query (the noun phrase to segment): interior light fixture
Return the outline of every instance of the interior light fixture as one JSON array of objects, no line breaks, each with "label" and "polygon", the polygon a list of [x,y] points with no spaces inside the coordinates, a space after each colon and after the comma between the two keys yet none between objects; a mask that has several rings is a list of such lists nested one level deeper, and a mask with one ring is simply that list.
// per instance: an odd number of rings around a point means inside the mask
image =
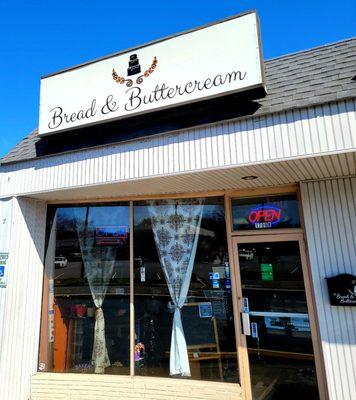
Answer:
[{"label": "interior light fixture", "polygon": [[249,176],[245,176],[240,179],[247,180],[253,180],[258,179],[258,177],[253,175],[247,175]]}]

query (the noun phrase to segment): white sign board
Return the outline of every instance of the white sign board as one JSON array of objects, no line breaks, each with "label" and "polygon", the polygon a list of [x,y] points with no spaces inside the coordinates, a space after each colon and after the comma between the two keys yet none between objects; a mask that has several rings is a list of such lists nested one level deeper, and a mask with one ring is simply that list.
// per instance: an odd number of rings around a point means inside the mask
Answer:
[{"label": "white sign board", "polygon": [[258,21],[256,13],[252,12],[185,33],[77,67],[41,79],[39,135],[44,135],[78,127],[132,116],[211,98],[248,90],[264,86],[263,72],[259,41]]}]

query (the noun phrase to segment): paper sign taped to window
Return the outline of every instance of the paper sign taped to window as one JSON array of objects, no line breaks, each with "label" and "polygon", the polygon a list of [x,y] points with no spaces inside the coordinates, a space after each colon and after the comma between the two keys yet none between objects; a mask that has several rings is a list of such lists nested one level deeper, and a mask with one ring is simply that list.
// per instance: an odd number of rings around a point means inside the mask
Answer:
[{"label": "paper sign taped to window", "polygon": [[199,314],[200,318],[211,318],[213,314],[212,305],[210,302],[206,302],[202,303],[199,303]]}]

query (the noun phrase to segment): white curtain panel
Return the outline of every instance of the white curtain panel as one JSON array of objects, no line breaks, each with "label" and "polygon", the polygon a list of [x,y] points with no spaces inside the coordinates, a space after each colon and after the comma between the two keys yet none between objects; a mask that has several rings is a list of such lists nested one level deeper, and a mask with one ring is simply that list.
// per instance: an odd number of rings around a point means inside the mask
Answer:
[{"label": "white curtain panel", "polygon": [[90,221],[90,206],[83,208],[76,208],[74,211],[78,236],[84,265],[85,275],[88,281],[91,293],[96,309],[95,316],[94,339],[92,357],[92,361],[95,373],[104,373],[106,367],[111,366],[107,350],[105,335],[105,321],[102,307],[110,281],[113,275],[114,267],[116,256],[116,250],[114,246],[97,246],[95,242],[95,227],[93,221]]},{"label": "white curtain panel", "polygon": [[172,301],[175,307],[172,330],[170,354],[170,375],[175,376],[191,376],[190,371],[187,347],[181,317],[181,309],[185,304],[190,284],[197,246],[203,209],[203,199],[197,199],[191,200],[185,199],[178,200],[167,200],[151,201],[149,207],[155,241],[162,269],[164,273]]}]

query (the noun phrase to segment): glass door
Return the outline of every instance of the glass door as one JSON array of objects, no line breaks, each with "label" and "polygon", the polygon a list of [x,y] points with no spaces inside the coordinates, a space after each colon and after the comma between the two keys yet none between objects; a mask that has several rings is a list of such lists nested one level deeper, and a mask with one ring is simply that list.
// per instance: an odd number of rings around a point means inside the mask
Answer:
[{"label": "glass door", "polygon": [[300,240],[288,240],[288,236],[276,235],[267,235],[234,238],[234,247],[237,270],[237,277],[240,284],[238,290],[241,324],[244,347],[247,354],[249,375],[251,383],[252,399],[264,400],[293,399],[311,399],[315,400],[319,398],[311,331],[311,323],[308,312],[307,299],[304,277],[305,273],[300,250]]}]

